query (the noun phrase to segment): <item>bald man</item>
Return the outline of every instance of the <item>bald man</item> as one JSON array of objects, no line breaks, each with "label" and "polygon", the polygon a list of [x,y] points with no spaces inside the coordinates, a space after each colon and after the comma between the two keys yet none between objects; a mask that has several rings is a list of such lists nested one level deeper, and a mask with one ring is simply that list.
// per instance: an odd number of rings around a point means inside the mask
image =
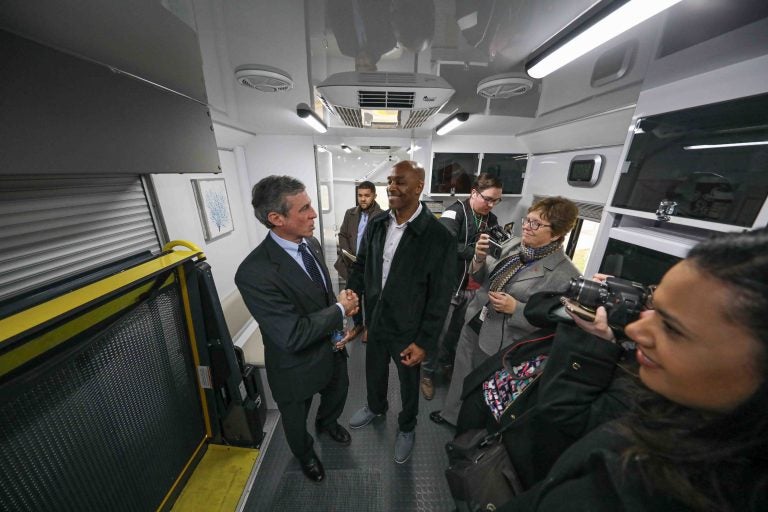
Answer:
[{"label": "bald man", "polygon": [[362,428],[386,412],[389,363],[393,359],[398,371],[402,409],[398,416],[399,429],[395,444],[394,462],[403,463],[409,459],[415,440],[419,395],[420,365],[427,353],[434,351],[449,305],[455,272],[456,258],[447,256],[455,253],[455,239],[419,199],[424,186],[425,172],[415,161],[401,161],[392,167],[388,180],[389,212],[370,221],[351,271],[348,287],[365,299],[365,315],[368,332],[366,364],[367,403],[350,418],[350,428]]}]

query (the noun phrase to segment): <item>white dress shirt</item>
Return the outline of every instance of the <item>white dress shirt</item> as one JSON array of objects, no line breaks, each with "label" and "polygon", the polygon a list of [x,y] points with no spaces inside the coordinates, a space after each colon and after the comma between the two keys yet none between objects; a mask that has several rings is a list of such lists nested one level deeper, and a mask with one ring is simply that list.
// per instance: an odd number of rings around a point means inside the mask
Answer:
[{"label": "white dress shirt", "polygon": [[423,207],[420,201],[419,205],[414,214],[405,222],[398,226],[394,211],[390,210],[389,213],[391,220],[388,227],[384,246],[382,268],[382,279],[381,288],[383,291],[390,270],[391,264],[398,246],[408,224],[414,220],[421,212]]}]

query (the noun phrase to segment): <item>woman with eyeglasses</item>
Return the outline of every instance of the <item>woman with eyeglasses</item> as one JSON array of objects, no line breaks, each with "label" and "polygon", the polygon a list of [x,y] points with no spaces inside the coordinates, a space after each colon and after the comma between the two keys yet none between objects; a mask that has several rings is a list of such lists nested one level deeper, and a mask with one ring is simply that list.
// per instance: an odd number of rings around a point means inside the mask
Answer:
[{"label": "woman with eyeglasses", "polygon": [[[497,510],[510,511],[705,511],[768,511],[768,228],[751,232],[722,234],[696,246],[683,261],[670,268],[654,292],[650,308],[642,312],[639,319],[625,327],[625,334],[635,343],[640,383],[632,394],[634,405],[631,412],[590,432],[566,450],[541,482]],[[602,308],[593,324],[574,317],[579,326],[595,335],[597,342],[614,339]]]},{"label": "woman with eyeglasses", "polygon": [[503,246],[503,251],[498,261],[489,256],[490,239],[488,234],[481,234],[476,243],[471,269],[472,277],[483,285],[468,305],[456,352],[453,376],[443,408],[430,414],[430,419],[435,422],[456,425],[461,405],[462,386],[465,377],[488,357],[535,331],[536,327],[528,322],[523,313],[524,306],[530,296],[539,291],[564,290],[572,277],[578,276],[579,272],[563,251],[564,236],[574,227],[578,217],[578,207],[570,200],[560,197],[550,197],[538,201],[529,208],[522,224],[522,237]]}]

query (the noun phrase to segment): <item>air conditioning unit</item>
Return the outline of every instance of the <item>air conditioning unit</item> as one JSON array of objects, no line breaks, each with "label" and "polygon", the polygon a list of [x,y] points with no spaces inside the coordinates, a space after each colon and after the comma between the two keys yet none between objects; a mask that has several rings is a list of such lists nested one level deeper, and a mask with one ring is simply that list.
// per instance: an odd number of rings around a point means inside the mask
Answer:
[{"label": "air conditioning unit", "polygon": [[396,128],[407,129],[420,127],[424,122],[438,112],[449,100],[455,91],[443,78],[433,75],[412,73],[364,72],[345,72],[332,75],[316,87],[325,106],[348,126],[360,128]]}]

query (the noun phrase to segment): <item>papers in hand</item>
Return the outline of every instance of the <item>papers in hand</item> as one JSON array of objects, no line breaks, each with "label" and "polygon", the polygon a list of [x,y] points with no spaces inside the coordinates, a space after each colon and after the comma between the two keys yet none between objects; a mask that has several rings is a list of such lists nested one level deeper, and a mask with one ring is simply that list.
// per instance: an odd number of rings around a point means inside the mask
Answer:
[{"label": "papers in hand", "polygon": [[357,257],[344,249],[341,250],[341,251],[344,257],[348,259],[351,262],[356,262]]}]

